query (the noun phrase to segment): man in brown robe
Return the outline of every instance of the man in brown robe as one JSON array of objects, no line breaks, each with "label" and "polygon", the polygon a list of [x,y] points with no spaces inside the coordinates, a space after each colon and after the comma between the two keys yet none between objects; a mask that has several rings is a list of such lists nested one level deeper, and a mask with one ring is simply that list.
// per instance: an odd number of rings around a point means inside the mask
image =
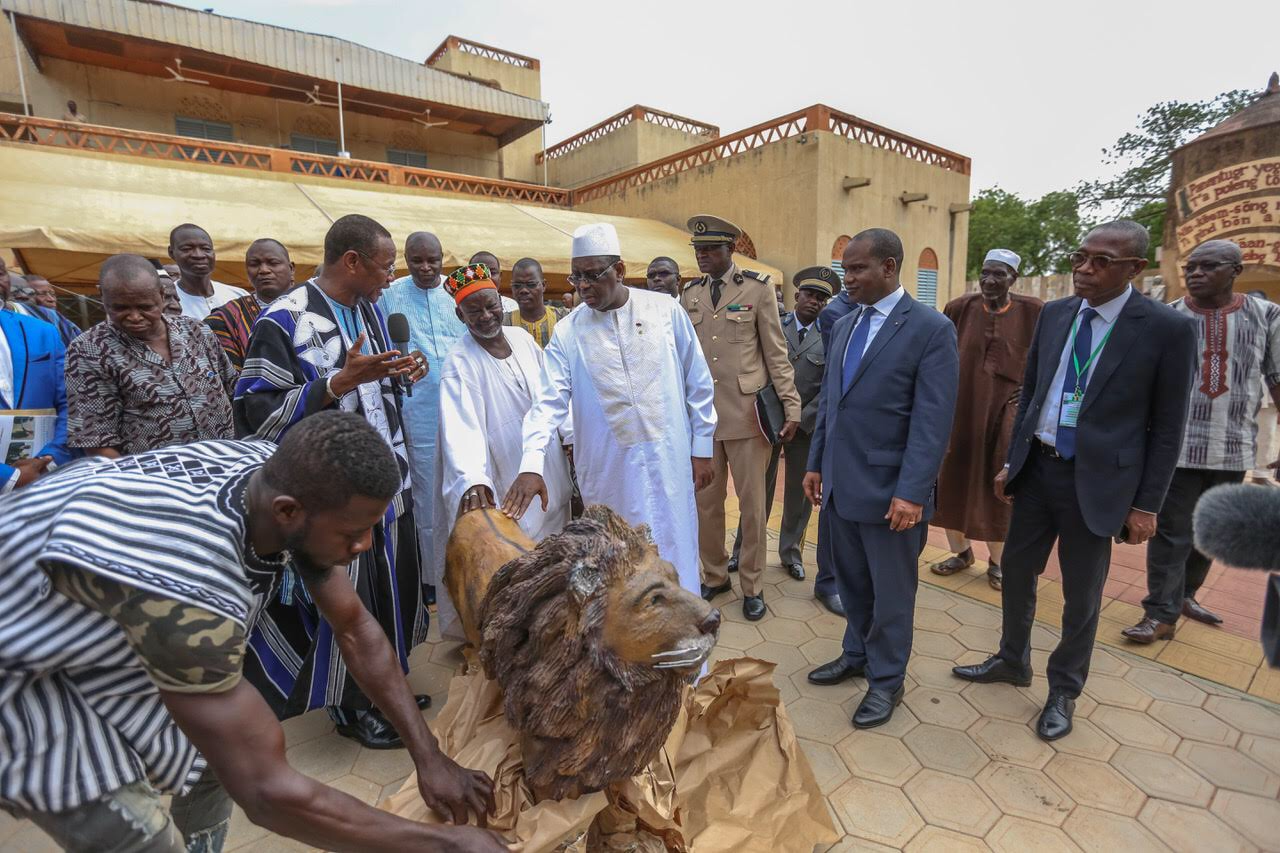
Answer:
[{"label": "man in brown robe", "polygon": [[1001,589],[1002,577],[999,565],[1010,518],[1010,507],[996,498],[991,485],[1005,460],[1029,346],[1043,303],[1038,299],[1009,292],[1018,275],[1019,256],[1007,249],[993,249],[986,255],[980,278],[980,292],[964,294],[946,305],[943,312],[957,327],[960,362],[960,376],[955,418],[948,450],[939,475],[937,510],[931,524],[945,528],[952,556],[929,567],[934,574],[951,575],[975,564],[971,540],[986,541],[991,556],[987,577],[992,588]]}]

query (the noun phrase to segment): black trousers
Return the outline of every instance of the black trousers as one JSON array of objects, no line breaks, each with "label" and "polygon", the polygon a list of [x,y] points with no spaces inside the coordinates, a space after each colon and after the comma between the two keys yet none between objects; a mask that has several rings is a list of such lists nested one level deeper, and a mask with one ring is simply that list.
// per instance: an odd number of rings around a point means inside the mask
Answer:
[{"label": "black trousers", "polygon": [[1184,598],[1193,597],[1204,582],[1211,565],[1211,559],[1194,547],[1192,524],[1194,508],[1203,493],[1216,485],[1242,483],[1246,472],[1185,468],[1179,467],[1175,471],[1170,487],[1157,520],[1157,532],[1148,544],[1147,555],[1148,594],[1142,602],[1146,616],[1161,622],[1172,624],[1178,620]]},{"label": "black trousers", "polygon": [[1010,525],[1003,558],[1003,633],[999,657],[1020,667],[1030,667],[1031,637],[1036,604],[1037,584],[1056,541],[1061,570],[1064,600],[1061,641],[1050,656],[1047,671],[1050,689],[1062,690],[1073,698],[1079,695],[1087,677],[1101,606],[1102,590],[1108,573],[1112,539],[1092,533],[1082,516],[1076,494],[1073,462],[1054,459],[1034,449],[1026,464],[1030,466],[1014,499]]}]

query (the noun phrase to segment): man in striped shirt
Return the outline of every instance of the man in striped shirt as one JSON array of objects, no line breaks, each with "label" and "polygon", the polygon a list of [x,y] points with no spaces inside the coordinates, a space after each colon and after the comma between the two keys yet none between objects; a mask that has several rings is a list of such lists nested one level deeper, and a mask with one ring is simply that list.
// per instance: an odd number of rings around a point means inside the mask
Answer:
[{"label": "man in striped shirt", "polygon": [[[492,834],[468,827],[432,827],[396,818],[304,776],[287,764],[283,732],[263,697],[241,676],[246,637],[291,562],[323,617],[333,626],[351,673],[395,725],[417,766],[424,802],[459,824],[474,810],[481,824],[492,807],[492,784],[485,774],[462,768],[442,754],[418,710],[382,628],[362,606],[343,568],[372,543],[372,531],[401,487],[400,466],[381,435],[356,414],[326,411],[307,419],[275,446],[265,441],[208,441],[115,459],[93,458],[64,469],[0,501],[0,701],[0,807],[37,824],[67,850],[159,851],[220,850],[234,799],[253,822],[278,833],[329,849],[503,849]],[[163,794],[175,795],[168,814],[160,802]]]},{"label": "man in striped shirt", "polygon": [[285,245],[270,237],[257,239],[249,246],[244,267],[254,291],[212,310],[203,321],[215,334],[220,345],[237,373],[242,370],[247,355],[250,335],[257,317],[265,307],[293,287],[294,266]]}]

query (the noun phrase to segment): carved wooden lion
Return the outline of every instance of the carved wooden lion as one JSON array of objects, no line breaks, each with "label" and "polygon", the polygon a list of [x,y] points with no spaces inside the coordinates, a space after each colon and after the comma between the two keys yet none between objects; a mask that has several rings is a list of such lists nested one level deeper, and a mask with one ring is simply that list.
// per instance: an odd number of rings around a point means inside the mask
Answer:
[{"label": "carved wooden lion", "polygon": [[[562,532],[510,560],[491,577],[480,614],[480,658],[487,676],[502,686],[506,719],[520,735],[526,778],[537,796],[559,799],[596,791],[636,774],[658,754],[678,714],[684,685],[697,673],[716,643],[720,614],[700,597],[681,588],[674,566],[660,558],[646,526],[632,527],[607,507],[594,506]],[[503,556],[509,545],[478,541],[497,526],[477,517],[465,528],[471,539],[465,550]],[[474,578],[488,574],[480,559],[469,566]]]}]

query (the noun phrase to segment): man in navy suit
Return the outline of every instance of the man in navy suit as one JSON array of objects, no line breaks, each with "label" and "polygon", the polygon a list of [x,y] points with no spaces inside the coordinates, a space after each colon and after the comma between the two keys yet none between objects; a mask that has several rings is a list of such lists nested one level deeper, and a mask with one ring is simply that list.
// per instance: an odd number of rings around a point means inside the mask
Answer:
[{"label": "man in navy suit", "polygon": [[1063,583],[1062,638],[1047,662],[1048,698],[1036,728],[1041,739],[1054,740],[1071,732],[1074,706],[1087,676],[1114,536],[1135,545],[1155,534],[1156,522],[1178,460],[1196,361],[1195,329],[1191,320],[1135,291],[1129,282],[1147,266],[1148,232],[1144,226],[1123,219],[1096,227],[1070,257],[1076,295],[1046,304],[1039,318],[1029,352],[1007,463],[995,482],[996,495],[1014,505],[1003,560],[1003,630],[1000,650],[983,663],[953,668],[960,679],[1030,685],[1030,638],[1036,606],[1036,585],[1056,540]]},{"label": "man in navy suit", "polygon": [[838,320],[832,329],[816,423],[804,486],[807,497],[828,515],[827,560],[833,568],[848,620],[841,657],[810,672],[812,684],[834,684],[865,674],[869,686],[852,720],[855,727],[868,728],[887,723],[900,700],[912,641],[918,561],[934,506],[935,482],[949,441],[958,383],[958,354],[955,327],[941,313],[915,301],[899,284],[903,245],[894,232],[874,227],[852,238],[843,255],[844,288],[858,309]]},{"label": "man in navy suit", "polygon": [[[0,410],[52,409],[58,413],[54,438],[32,458],[20,460],[13,465],[5,464],[4,457],[0,455],[0,495],[32,482],[52,464],[64,464],[75,455],[66,446],[66,398],[64,376],[65,350],[57,329],[50,323],[3,308],[10,294],[6,275],[0,283]],[[0,446],[1,455],[8,449]]]}]

